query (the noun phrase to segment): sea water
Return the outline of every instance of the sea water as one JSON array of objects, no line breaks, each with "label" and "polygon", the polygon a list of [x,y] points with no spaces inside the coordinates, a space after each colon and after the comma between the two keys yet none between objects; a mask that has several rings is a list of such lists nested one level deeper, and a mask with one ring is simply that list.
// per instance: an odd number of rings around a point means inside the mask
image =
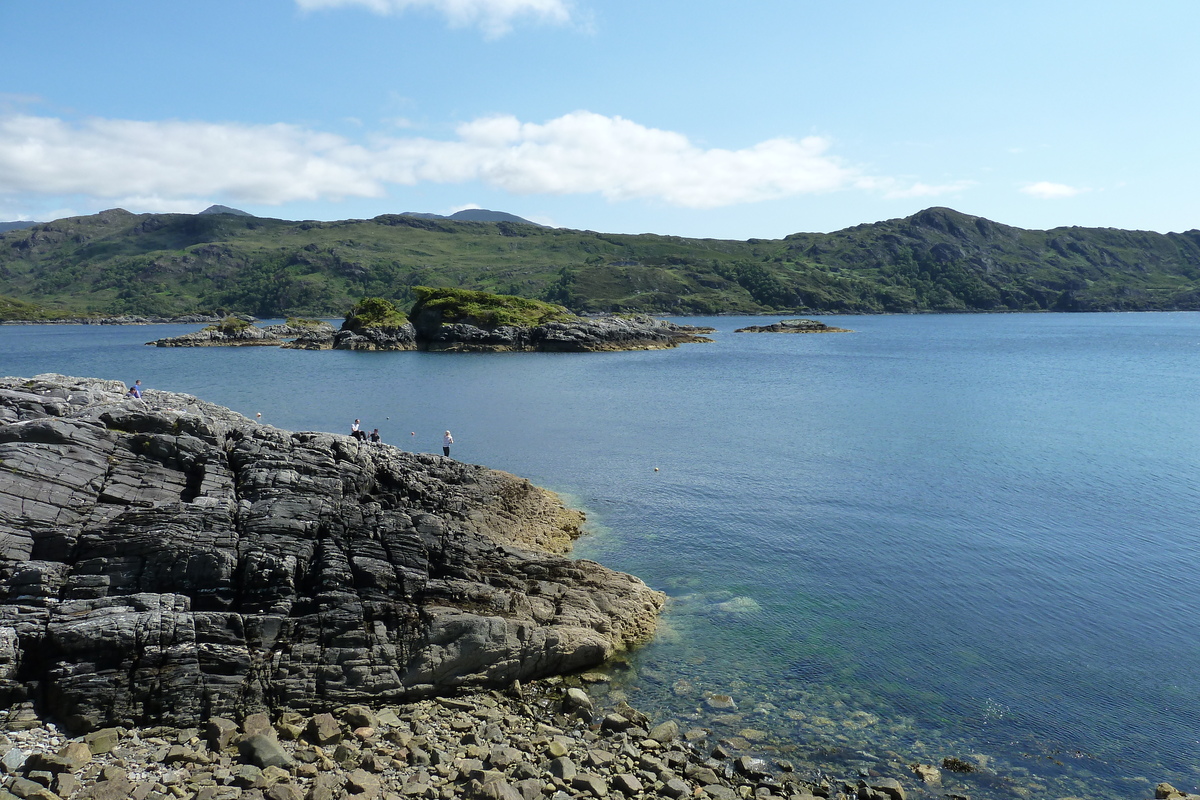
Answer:
[{"label": "sea water", "polygon": [[761,318],[686,319],[718,328],[713,342],[663,351],[589,354],[460,354],[309,352],[263,348],[152,348],[142,343],[199,327],[0,326],[0,373],[25,376],[48,372],[142,381],[144,387],[187,392],[287,429],[347,432],[354,418],[404,449],[439,453],[444,430],[454,433],[453,457],[517,473],[558,491],[588,512],[592,530],[574,553],[640,576],[670,597],[658,637],[612,669],[611,691],[636,705],[714,731],[734,744],[842,776],[896,762],[936,764],[950,756],[984,768],[972,775],[944,774],[946,788],[979,797],[1068,796],[1149,797],[1160,779],[1200,792],[1200,490],[1200,313],[881,316],[822,318],[853,333],[757,334],[732,332]]}]

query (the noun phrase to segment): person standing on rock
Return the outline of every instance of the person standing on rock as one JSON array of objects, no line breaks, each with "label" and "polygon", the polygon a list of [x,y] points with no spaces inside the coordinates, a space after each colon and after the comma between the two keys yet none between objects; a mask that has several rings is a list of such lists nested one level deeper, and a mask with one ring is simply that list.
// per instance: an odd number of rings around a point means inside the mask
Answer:
[{"label": "person standing on rock", "polygon": [[374,443],[381,443],[381,436],[379,432],[378,428],[375,428],[369,436],[369,440]]},{"label": "person standing on rock", "polygon": [[443,450],[444,456],[449,457],[450,453],[450,447],[454,442],[453,438],[450,431],[446,429],[443,439]]},{"label": "person standing on rock", "polygon": [[129,396],[136,399],[140,399],[142,396],[140,380],[135,380],[134,385],[129,388],[128,393]]}]

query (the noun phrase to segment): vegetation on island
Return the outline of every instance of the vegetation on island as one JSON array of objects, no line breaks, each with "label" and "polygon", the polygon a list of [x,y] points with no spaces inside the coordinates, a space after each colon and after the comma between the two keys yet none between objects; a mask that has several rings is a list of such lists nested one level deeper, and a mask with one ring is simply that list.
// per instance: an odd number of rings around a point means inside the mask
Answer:
[{"label": "vegetation on island", "polygon": [[319,328],[330,324],[322,320],[297,317],[288,317],[285,321],[284,325],[294,328],[310,328],[314,329]]},{"label": "vegetation on island", "polygon": [[220,322],[207,326],[202,330],[218,332],[226,336],[234,336],[249,328],[253,327],[252,323],[248,320],[240,317],[230,315],[225,317]]},{"label": "vegetation on island", "polygon": [[379,297],[368,297],[362,299],[355,304],[347,315],[343,327],[348,330],[360,330],[368,328],[398,328],[408,323],[408,317],[389,300]]},{"label": "vegetation on island", "polygon": [[831,233],[796,233],[781,239],[736,241],[554,229],[514,221],[480,222],[397,214],[363,220],[290,222],[229,213],[185,214],[134,214],[118,209],[0,232],[0,319],[46,319],[100,315],[171,316],[220,310],[266,318],[340,316],[361,297],[378,298],[404,309],[419,301],[418,287],[480,291],[540,301],[579,313],[757,314],[902,313],[973,311],[1068,311],[1200,309],[1200,231],[1167,234],[1109,229],[1061,228],[1046,231],[1022,230],[941,207],[903,218],[862,225]]},{"label": "vegetation on island", "polygon": [[410,312],[410,317],[414,318],[427,313],[435,314],[441,322],[452,323],[461,322],[487,329],[494,329],[501,326],[532,327],[555,321],[567,321],[575,316],[561,306],[517,296],[443,287],[439,288],[419,286],[412,289],[418,299]]}]

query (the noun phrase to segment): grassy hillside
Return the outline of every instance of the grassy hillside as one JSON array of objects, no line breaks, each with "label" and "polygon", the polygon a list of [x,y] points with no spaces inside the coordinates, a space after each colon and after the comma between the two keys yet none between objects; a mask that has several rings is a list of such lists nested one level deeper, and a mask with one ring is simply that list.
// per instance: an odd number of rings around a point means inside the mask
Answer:
[{"label": "grassy hillside", "polygon": [[1177,234],[1071,228],[1029,232],[946,209],[930,209],[907,218],[863,225],[829,234],[795,234],[782,240],[723,241],[554,229],[513,222],[467,222],[402,215],[332,222],[293,222],[227,214],[131,214],[120,209],[0,233],[0,318],[94,314],[170,315],[197,312],[248,313],[263,317],[344,315],[362,296],[383,297],[406,309],[416,300],[414,286],[453,287],[544,300],[577,312],[644,311],[676,314],[979,311],[1013,310],[1200,309],[1200,231]]}]

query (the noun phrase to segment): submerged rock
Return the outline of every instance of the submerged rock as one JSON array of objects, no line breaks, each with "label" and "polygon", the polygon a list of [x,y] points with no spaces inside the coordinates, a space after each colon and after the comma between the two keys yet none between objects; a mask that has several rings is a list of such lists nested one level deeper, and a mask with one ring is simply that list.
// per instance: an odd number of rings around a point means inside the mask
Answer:
[{"label": "submerged rock", "polygon": [[253,711],[318,711],[353,703],[398,701],[480,687],[497,687],[594,665],[651,635],[664,598],[634,577],[564,556],[583,519],[545,490],[506,473],[337,435],[274,429],[190,396],[149,390],[141,400],[127,398],[120,382],[42,374],[32,379],[0,378],[0,703],[32,701],[76,731],[152,721],[191,725],[214,716],[240,718]]}]

